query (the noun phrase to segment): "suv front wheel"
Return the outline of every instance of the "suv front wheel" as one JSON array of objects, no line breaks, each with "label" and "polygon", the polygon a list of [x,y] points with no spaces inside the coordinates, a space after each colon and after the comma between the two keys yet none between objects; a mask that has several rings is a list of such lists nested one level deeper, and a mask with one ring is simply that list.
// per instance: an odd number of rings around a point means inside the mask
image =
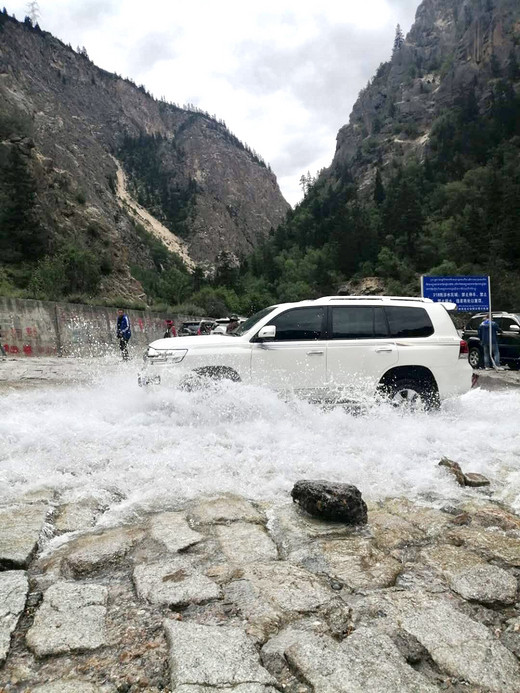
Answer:
[{"label": "suv front wheel", "polygon": [[471,368],[477,369],[481,367],[482,363],[482,358],[480,350],[478,346],[472,346],[469,351],[468,358],[469,364],[473,367]]}]

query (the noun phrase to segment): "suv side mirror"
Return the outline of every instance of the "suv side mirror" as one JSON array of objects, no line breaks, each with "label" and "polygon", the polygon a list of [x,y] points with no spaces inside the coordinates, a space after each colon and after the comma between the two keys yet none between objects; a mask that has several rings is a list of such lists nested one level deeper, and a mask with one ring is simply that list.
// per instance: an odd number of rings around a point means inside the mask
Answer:
[{"label": "suv side mirror", "polygon": [[520,328],[519,326],[515,324],[511,324],[507,329],[509,331],[516,333],[520,333]]},{"label": "suv side mirror", "polygon": [[257,340],[267,340],[274,339],[276,335],[276,325],[267,325],[260,329],[257,336]]}]

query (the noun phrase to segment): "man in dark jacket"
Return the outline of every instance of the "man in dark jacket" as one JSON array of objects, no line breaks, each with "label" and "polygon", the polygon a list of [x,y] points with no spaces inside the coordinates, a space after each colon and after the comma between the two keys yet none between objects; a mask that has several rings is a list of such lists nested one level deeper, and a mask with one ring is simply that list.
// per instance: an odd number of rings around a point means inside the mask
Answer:
[{"label": "man in dark jacket", "polygon": [[118,314],[116,330],[116,335],[119,342],[119,346],[124,360],[128,360],[129,356],[127,346],[131,335],[130,322],[128,316],[124,313],[123,309],[119,309]]},{"label": "man in dark jacket", "polygon": [[478,335],[482,346],[484,357],[484,368],[491,368],[490,349],[490,336],[489,332],[491,328],[491,344],[493,361],[495,366],[500,367],[500,355],[497,336],[502,333],[497,323],[493,320],[490,322],[489,318],[485,318],[480,325],[478,329]]}]

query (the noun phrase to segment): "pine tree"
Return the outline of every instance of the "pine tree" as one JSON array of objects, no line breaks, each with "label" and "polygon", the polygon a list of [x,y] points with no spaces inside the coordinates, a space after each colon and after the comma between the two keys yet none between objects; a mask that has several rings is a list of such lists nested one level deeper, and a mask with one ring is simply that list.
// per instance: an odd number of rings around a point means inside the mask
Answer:
[{"label": "pine tree", "polygon": [[398,52],[404,43],[404,35],[399,23],[396,27],[392,55]]}]

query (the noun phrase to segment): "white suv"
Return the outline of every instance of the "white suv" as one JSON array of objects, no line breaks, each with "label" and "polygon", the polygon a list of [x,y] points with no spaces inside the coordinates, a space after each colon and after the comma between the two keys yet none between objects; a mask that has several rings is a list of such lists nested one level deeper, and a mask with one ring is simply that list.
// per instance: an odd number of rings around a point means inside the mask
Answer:
[{"label": "white suv", "polygon": [[205,339],[186,337],[181,340],[160,339],[151,343],[144,356],[145,368],[139,379],[140,386],[158,382],[189,388],[197,387],[211,379],[241,381],[337,401],[359,400],[377,394],[390,398],[393,402],[434,406],[446,397],[467,392],[477,381],[467,360],[467,343],[460,338],[447,310],[455,305],[435,303],[428,299],[389,297],[352,297],[332,296],[313,300],[275,305],[261,310],[241,324],[232,334],[209,336]]}]

